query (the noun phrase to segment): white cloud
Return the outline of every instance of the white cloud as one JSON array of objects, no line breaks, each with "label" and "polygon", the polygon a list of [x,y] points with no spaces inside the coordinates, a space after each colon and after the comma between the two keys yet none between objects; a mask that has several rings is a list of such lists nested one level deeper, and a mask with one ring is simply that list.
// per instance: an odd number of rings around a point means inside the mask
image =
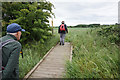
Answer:
[{"label": "white cloud", "polygon": [[98,2],[118,2],[120,0],[46,0],[54,3],[55,2],[93,2],[91,3]]},{"label": "white cloud", "polygon": [[54,20],[54,26],[56,26],[60,25],[62,20],[64,20],[68,26],[69,25],[85,24],[97,23],[106,24],[113,24],[119,22],[117,21],[118,13],[118,0],[109,0],[109,3],[108,0],[91,0],[93,1],[87,0],[68,0],[70,1],[66,0],[55,0],[57,1],[50,0],[54,5],[56,9],[53,10],[53,11],[55,14],[56,18]]}]

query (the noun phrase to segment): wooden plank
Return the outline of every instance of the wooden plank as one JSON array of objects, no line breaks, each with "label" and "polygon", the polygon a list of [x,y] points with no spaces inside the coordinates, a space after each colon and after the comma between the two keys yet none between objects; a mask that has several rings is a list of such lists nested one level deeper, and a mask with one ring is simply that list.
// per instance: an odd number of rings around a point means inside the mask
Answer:
[{"label": "wooden plank", "polygon": [[37,63],[33,69],[29,72],[28,73],[24,78],[23,80],[27,80],[30,76],[38,67],[45,59],[54,48],[55,46],[51,48],[41,60]]},{"label": "wooden plank", "polygon": [[[29,80],[29,78],[41,78],[45,77],[50,78],[48,77],[55,78],[57,77],[60,78],[63,76],[60,76],[60,74],[63,75],[61,74],[65,73],[64,66],[65,68],[65,63],[66,59],[73,61],[72,60],[72,45],[69,44],[71,43],[65,43],[67,44],[63,46],[59,46],[59,44],[54,47],[51,48],[43,58],[44,59],[41,59],[39,63],[25,76],[23,80]],[[58,76],[53,75],[52,73],[55,73],[57,72],[57,73],[56,75]],[[51,74],[51,76],[48,76],[47,74]],[[46,76],[45,75],[46,73]],[[42,76],[43,75],[45,76]]]}]

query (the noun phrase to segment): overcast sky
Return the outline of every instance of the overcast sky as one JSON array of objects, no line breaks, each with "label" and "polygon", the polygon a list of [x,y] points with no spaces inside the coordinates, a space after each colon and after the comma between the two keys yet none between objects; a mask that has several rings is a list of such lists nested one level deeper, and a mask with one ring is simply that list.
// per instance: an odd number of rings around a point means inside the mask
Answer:
[{"label": "overcast sky", "polygon": [[118,1],[120,0],[46,0],[49,1],[54,4],[55,8],[54,10],[53,8],[53,13],[55,13],[56,18],[53,19],[54,25],[54,26],[58,26],[60,25],[62,20],[66,21],[65,22],[68,26],[72,25],[83,24],[91,24],[95,23],[106,24],[113,24],[118,22]]}]

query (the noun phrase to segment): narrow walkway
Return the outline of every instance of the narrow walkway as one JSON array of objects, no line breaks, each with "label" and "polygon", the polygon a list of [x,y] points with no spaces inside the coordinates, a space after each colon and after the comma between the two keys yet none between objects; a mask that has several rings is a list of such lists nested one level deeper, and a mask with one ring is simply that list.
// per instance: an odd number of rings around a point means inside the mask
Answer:
[{"label": "narrow walkway", "polygon": [[68,43],[66,42],[64,46],[57,44],[55,47],[49,54],[45,59],[39,66],[31,75],[29,78],[62,78],[65,72],[65,68],[66,60],[69,60],[70,58],[71,51],[71,47],[70,43]]}]

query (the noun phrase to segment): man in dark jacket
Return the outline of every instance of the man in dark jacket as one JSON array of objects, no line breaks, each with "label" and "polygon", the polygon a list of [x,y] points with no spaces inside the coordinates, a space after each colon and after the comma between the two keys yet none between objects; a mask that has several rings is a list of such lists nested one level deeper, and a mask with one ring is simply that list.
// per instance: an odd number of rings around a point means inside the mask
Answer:
[{"label": "man in dark jacket", "polygon": [[10,42],[4,46],[3,45],[2,52],[2,66],[4,69],[2,71],[2,80],[19,80],[19,56],[21,49],[21,44],[17,41],[20,40],[21,35],[21,31],[25,31],[25,30],[21,28],[21,26],[15,23],[13,23],[7,26],[7,35],[1,38],[0,39],[3,43],[4,42],[8,40],[15,40],[12,42]]},{"label": "man in dark jacket", "polygon": [[64,41],[66,32],[68,33],[67,25],[64,23],[64,21],[61,22],[63,23],[59,26],[58,33],[60,33],[60,45],[64,45]]}]

